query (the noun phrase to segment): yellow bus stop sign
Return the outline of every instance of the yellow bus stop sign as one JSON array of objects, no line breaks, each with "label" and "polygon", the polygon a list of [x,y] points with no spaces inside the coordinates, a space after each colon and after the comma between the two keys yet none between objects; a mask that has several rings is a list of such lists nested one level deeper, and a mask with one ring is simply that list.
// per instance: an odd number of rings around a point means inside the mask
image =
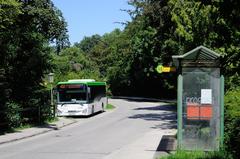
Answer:
[{"label": "yellow bus stop sign", "polygon": [[159,64],[156,68],[156,70],[158,73],[169,72],[175,72],[176,70],[176,68],[174,67],[167,67],[160,65]]},{"label": "yellow bus stop sign", "polygon": [[158,65],[156,68],[156,70],[158,73],[162,73],[163,66],[162,65]]}]

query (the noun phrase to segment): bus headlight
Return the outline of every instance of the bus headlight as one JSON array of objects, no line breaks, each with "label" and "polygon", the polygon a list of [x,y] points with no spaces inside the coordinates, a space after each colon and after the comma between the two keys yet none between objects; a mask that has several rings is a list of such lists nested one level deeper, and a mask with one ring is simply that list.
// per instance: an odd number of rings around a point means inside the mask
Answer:
[{"label": "bus headlight", "polygon": [[57,110],[57,114],[63,113],[62,112],[62,111],[58,109]]}]

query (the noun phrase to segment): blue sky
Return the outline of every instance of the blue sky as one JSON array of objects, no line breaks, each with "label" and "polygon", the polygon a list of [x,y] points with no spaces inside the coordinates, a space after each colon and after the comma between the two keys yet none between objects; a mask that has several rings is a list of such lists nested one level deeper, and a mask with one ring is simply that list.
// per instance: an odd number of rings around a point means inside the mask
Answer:
[{"label": "blue sky", "polygon": [[72,45],[75,42],[80,42],[84,36],[90,36],[96,34],[102,35],[106,33],[110,32],[116,28],[120,28],[122,30],[124,26],[115,22],[121,22],[130,21],[130,17],[127,13],[120,10],[121,9],[128,9],[133,8],[127,4],[127,0],[52,0],[56,7],[62,11],[63,15],[66,20],[68,24],[69,38]]}]

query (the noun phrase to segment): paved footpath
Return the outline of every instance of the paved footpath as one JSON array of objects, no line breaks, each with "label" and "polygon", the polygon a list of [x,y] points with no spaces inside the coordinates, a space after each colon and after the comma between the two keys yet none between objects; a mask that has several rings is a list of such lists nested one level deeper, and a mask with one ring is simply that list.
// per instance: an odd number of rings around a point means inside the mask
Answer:
[{"label": "paved footpath", "polygon": [[46,133],[53,130],[57,130],[64,127],[65,126],[72,124],[78,121],[75,120],[70,118],[60,117],[59,116],[58,121],[52,123],[44,126],[34,127],[21,130],[18,131],[13,133],[7,133],[4,135],[0,135],[0,144],[8,143],[11,142],[24,139],[27,138],[42,134]]},{"label": "paved footpath", "polygon": [[164,156],[169,154],[168,153],[164,151],[156,151],[157,147],[159,146],[159,142],[163,136],[164,135],[174,135],[176,134],[176,130],[166,130],[164,131],[154,130],[152,131],[147,133],[136,141],[114,152],[109,155],[105,158],[103,159],[126,159],[126,155],[128,159],[156,159],[160,156]]}]

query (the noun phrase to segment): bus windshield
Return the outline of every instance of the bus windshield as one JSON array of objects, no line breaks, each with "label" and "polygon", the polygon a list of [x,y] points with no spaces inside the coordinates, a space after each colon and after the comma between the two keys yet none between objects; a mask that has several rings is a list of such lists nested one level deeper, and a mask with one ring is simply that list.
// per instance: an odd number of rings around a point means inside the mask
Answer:
[{"label": "bus windshield", "polygon": [[59,87],[58,85],[59,98],[59,102],[86,102],[87,98],[87,96],[86,87],[83,85],[60,85]]}]

